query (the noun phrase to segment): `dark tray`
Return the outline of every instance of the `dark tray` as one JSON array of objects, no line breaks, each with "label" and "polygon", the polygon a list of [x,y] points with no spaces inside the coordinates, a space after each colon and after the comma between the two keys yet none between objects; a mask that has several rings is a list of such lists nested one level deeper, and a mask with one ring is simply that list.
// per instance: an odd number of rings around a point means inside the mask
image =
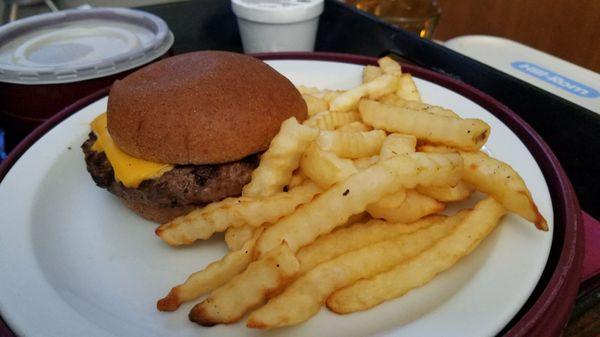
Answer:
[{"label": "dark tray", "polygon": [[[447,75],[477,88],[501,102],[530,124],[543,138],[557,156],[574,186],[583,208],[595,217],[600,219],[600,208],[594,206],[593,191],[600,191],[600,162],[593,159],[600,150],[600,142],[596,136],[600,130],[600,117],[594,113],[471,59],[444,47],[388,25],[368,15],[348,7],[334,0],[326,0],[326,7],[321,19],[316,46],[316,51],[331,51],[376,56],[393,51],[411,62]],[[217,49],[241,52],[242,48],[235,17],[231,11],[229,1],[217,0],[197,0],[192,1],[144,7],[140,9],[156,14],[165,20],[175,35],[174,54],[203,49]],[[546,287],[560,260],[567,258],[578,260],[575,256],[575,243],[581,247],[579,221],[575,221],[574,228],[557,228],[550,259],[542,280],[529,301],[503,332],[505,333],[519,325],[519,321],[527,314]],[[545,313],[551,320],[557,312],[549,307],[554,303],[540,303],[546,307]],[[563,249],[569,245],[573,250],[565,256]],[[558,224],[560,218],[574,214],[561,214],[555,217]]]}]

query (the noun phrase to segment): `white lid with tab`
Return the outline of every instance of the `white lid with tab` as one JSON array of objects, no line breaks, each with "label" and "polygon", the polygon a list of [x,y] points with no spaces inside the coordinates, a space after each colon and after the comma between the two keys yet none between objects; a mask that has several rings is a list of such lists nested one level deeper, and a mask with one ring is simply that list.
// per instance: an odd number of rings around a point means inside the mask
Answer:
[{"label": "white lid with tab", "polygon": [[26,84],[44,84],[73,82],[107,76],[143,65],[165,54],[173,43],[173,36],[164,21],[155,15],[136,10],[121,8],[96,8],[68,10],[36,16],[16,21],[0,28],[0,82]]}]

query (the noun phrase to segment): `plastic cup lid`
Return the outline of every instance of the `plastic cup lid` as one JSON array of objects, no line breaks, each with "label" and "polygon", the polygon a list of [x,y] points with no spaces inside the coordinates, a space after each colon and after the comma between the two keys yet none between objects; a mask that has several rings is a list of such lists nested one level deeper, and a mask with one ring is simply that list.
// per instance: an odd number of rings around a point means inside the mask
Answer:
[{"label": "plastic cup lid", "polygon": [[233,12],[239,17],[248,20],[263,23],[281,24],[290,23],[308,20],[318,16],[324,11],[324,0],[231,0],[232,8]]},{"label": "plastic cup lid", "polygon": [[73,82],[108,76],[143,65],[165,54],[173,43],[173,36],[164,21],[155,15],[136,10],[121,8],[93,8],[68,10],[36,16],[16,21],[0,27],[0,82],[27,84],[44,84]]}]

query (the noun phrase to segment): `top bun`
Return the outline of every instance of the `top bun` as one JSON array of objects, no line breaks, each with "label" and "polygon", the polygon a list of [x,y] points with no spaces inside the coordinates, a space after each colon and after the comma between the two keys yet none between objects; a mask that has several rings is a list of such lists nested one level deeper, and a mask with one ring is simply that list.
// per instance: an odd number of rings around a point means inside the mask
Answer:
[{"label": "top bun", "polygon": [[132,156],[151,161],[172,164],[216,164],[235,161],[268,148],[271,140],[277,133],[282,122],[292,116],[303,121],[307,115],[307,107],[300,94],[289,80],[258,59],[240,54],[216,51],[201,51],[174,56],[149,65],[114,83],[109,94],[108,105],[108,130],[118,147]]}]

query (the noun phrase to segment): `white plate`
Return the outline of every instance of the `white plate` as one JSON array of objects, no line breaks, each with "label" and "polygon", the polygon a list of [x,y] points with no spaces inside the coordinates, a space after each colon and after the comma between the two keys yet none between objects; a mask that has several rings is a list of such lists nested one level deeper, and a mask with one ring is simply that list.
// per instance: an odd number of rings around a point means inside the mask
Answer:
[{"label": "white plate", "polygon": [[[221,237],[185,248],[175,249],[164,244],[153,234],[154,226],[131,213],[113,196],[95,186],[86,169],[80,147],[89,132],[88,123],[106,108],[106,99],[101,99],[68,118],[46,134],[19,159],[0,186],[0,313],[16,334],[23,336],[234,336],[238,335],[337,336],[389,335],[402,336],[478,336],[493,335],[502,329],[524,303],[539,279],[547,260],[552,239],[553,211],[548,188],[538,165],[518,137],[496,118],[472,101],[433,83],[416,79],[424,101],[452,108],[465,117],[478,117],[492,126],[492,132],[487,147],[494,156],[512,165],[526,181],[541,212],[548,221],[551,231],[546,233],[536,230],[533,225],[513,215],[506,216],[497,230],[470,255],[423,287],[368,311],[339,317],[325,309],[307,322],[298,326],[268,332],[246,329],[243,323],[205,328],[188,321],[187,314],[193,304],[184,305],[175,313],[160,313],[155,308],[155,303],[174,285],[184,280],[187,275],[221,256],[226,250]],[[296,83],[327,88],[348,88],[360,83],[362,66],[332,62],[287,60],[267,62]]]}]

